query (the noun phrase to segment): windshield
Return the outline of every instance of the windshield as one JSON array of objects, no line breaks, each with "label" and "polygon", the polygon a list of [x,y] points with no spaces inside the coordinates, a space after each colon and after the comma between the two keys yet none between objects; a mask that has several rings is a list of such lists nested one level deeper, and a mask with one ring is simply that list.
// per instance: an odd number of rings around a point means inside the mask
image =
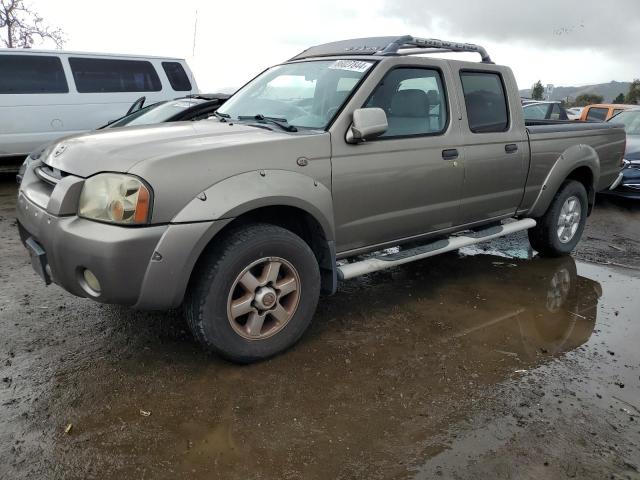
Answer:
[{"label": "windshield", "polygon": [[332,120],[356,86],[373,65],[374,61],[348,60],[332,60],[330,61],[312,61],[281,65],[269,69],[245,86],[217,111],[221,114],[236,119],[243,117],[255,118],[256,116],[277,119],[299,128],[324,129]]},{"label": "windshield", "polygon": [[170,120],[173,116],[193,106],[202,102],[201,100],[191,99],[181,99],[183,100],[168,101],[156,103],[136,111],[108,125],[107,129],[126,126],[145,125],[160,123]]},{"label": "windshield", "polygon": [[619,123],[624,125],[625,132],[629,135],[640,135],[640,110],[635,110],[633,111],[624,111],[613,117],[608,121],[614,123]]}]

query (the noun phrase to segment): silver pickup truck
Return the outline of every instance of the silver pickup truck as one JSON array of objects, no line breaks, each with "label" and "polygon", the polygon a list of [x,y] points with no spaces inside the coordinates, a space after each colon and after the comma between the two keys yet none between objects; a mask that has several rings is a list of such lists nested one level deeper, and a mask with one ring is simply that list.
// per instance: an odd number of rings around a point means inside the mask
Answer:
[{"label": "silver pickup truck", "polygon": [[[309,326],[321,292],[332,294],[340,281],[527,229],[532,246],[543,256],[568,255],[579,240],[597,192],[610,186],[619,174],[625,145],[624,129],[611,124],[540,121],[526,125],[515,80],[510,68],[495,65],[481,46],[405,36],[355,39],[312,47],[284,63],[265,70],[236,93],[211,120],[100,131],[66,138],[32,156],[20,187],[18,203],[19,228],[35,269],[47,283],[54,282],[77,296],[144,309],[166,309],[182,306],[194,335],[203,346],[239,363],[270,357],[295,343]],[[441,52],[478,52],[482,62],[456,61],[417,55]]]}]

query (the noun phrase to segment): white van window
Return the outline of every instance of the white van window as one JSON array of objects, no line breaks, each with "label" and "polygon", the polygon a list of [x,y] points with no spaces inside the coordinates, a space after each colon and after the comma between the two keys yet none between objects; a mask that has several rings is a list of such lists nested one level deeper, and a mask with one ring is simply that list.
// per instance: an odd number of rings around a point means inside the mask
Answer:
[{"label": "white van window", "polygon": [[176,91],[190,91],[192,87],[188,77],[184,69],[180,63],[176,62],[162,62],[163,68],[172,87]]},{"label": "white van window", "polygon": [[148,61],[84,58],[70,57],[69,61],[78,93],[132,92],[162,91],[162,86],[160,80],[152,64]]},{"label": "white van window", "polygon": [[68,93],[68,87],[61,62],[58,57],[29,55],[0,55],[0,94],[34,94],[57,93]]}]

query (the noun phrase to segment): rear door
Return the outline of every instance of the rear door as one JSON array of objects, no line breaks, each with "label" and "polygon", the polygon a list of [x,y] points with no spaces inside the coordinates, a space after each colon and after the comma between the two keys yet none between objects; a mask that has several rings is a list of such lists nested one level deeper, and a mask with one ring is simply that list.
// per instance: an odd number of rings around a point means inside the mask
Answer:
[{"label": "rear door", "polygon": [[449,228],[458,222],[460,192],[463,178],[463,169],[458,165],[462,157],[458,105],[445,87],[451,83],[450,73],[445,62],[433,59],[424,62],[405,58],[386,63],[396,63],[388,69],[375,71],[347,107],[352,110],[363,107],[378,107],[386,111],[389,128],[385,134],[375,139],[356,145],[346,143],[345,136],[351,122],[351,112],[340,116],[340,120],[332,128],[332,184],[338,252],[351,251]]},{"label": "rear door", "polygon": [[507,217],[513,215],[521,201],[525,184],[528,166],[529,150],[518,93],[508,89],[506,85],[515,85],[515,79],[509,69],[488,65],[479,64],[470,68],[461,63],[451,63],[456,83],[463,96],[462,107],[462,143],[465,150],[464,165],[464,183],[462,188],[460,220],[462,224],[469,224]]}]

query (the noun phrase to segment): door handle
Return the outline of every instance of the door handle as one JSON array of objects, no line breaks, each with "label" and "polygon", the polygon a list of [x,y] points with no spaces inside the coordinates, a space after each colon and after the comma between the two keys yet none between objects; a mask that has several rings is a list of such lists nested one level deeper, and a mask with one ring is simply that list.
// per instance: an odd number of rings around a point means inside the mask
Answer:
[{"label": "door handle", "polygon": [[454,160],[458,158],[459,154],[457,149],[446,149],[442,151],[442,158],[445,160]]},{"label": "door handle", "polygon": [[517,144],[509,144],[505,145],[505,152],[508,153],[513,153],[517,152],[518,148]]}]

